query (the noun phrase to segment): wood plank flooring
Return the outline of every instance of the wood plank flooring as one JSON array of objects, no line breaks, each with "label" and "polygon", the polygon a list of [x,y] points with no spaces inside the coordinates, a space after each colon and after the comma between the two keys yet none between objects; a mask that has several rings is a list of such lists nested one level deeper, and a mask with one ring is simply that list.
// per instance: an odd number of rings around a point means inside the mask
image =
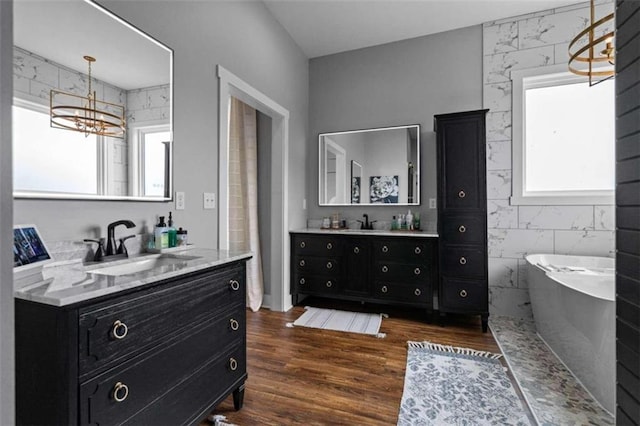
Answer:
[{"label": "wood plank flooring", "polygon": [[[478,350],[500,352],[490,332],[482,334],[479,317],[447,316],[444,327],[433,321],[422,310],[315,299],[307,299],[304,303],[313,306],[367,312],[386,312],[391,316],[383,321],[380,331],[387,334],[382,339],[367,335],[297,327],[287,329],[286,322],[292,322],[305,311],[300,305],[285,313],[275,312],[263,309],[255,313],[247,310],[247,349],[248,377],[243,408],[236,412],[233,408],[232,397],[227,398],[213,413],[227,415],[227,421],[241,426],[256,425],[396,425],[403,387],[408,340],[425,341],[468,347]],[[203,420],[202,425],[210,424]]]}]

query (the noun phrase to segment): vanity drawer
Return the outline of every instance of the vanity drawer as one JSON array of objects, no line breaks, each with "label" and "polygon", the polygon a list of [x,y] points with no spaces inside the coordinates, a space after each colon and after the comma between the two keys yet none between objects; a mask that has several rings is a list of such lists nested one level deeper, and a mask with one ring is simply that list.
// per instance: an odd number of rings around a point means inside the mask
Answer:
[{"label": "vanity drawer", "polygon": [[294,278],[295,288],[298,293],[334,293],[340,291],[340,277],[334,276],[308,274],[301,273],[299,274],[295,274]]},{"label": "vanity drawer", "polygon": [[444,244],[484,244],[486,240],[486,221],[484,215],[443,215],[442,230],[440,238]]},{"label": "vanity drawer", "polygon": [[309,256],[307,255],[334,257],[340,255],[341,243],[340,245],[341,239],[336,236],[333,236],[297,234],[297,235],[292,236],[292,254],[299,256]]},{"label": "vanity drawer", "polygon": [[382,300],[397,301],[403,302],[418,303],[422,304],[427,303],[431,304],[431,295],[430,286],[422,284],[411,285],[404,283],[396,283],[388,281],[376,280],[374,283],[374,293],[376,297]]},{"label": "vanity drawer", "polygon": [[374,275],[377,279],[416,283],[424,282],[428,281],[431,273],[428,266],[421,264],[416,264],[402,263],[387,261],[378,261],[373,263],[374,271]]},{"label": "vanity drawer", "polygon": [[446,276],[473,277],[482,278],[486,277],[487,272],[486,265],[486,250],[480,247],[445,246],[443,250],[442,265],[442,274]]},{"label": "vanity drawer", "polygon": [[[80,385],[80,416],[81,424],[118,424],[126,421],[155,400],[167,393],[176,386],[199,374],[199,370],[212,363],[218,363],[222,367],[229,367],[233,378],[241,377],[247,369],[243,348],[245,339],[245,321],[241,321],[238,330],[230,331],[229,324],[229,313],[203,326],[177,337],[149,354],[132,358],[121,366],[112,369]],[[218,376],[211,381],[218,387]],[[163,414],[168,412],[168,408],[159,408]],[[219,368],[219,374],[224,373],[224,368]],[[228,353],[238,353],[236,358]],[[166,420],[159,423],[166,424]]]},{"label": "vanity drawer", "polygon": [[316,274],[336,275],[341,273],[339,260],[335,258],[307,256],[294,257],[294,267],[297,272],[305,275]]},{"label": "vanity drawer", "polygon": [[488,290],[486,281],[482,280],[465,280],[443,277],[440,292],[441,304],[449,310],[459,310],[464,312],[469,311],[487,311],[488,307]]},{"label": "vanity drawer", "polygon": [[238,266],[207,273],[168,285],[164,288],[156,287],[132,296],[124,296],[96,305],[81,309],[79,313],[79,373],[81,377],[112,366],[131,356],[145,351],[155,346],[162,345],[170,338],[219,314],[220,310],[229,306],[244,307],[245,301],[245,276],[242,268]]},{"label": "vanity drawer", "polygon": [[433,255],[431,254],[433,243],[426,241],[422,241],[415,239],[410,240],[398,239],[376,239],[373,243],[373,254],[375,259],[380,260],[400,260],[407,263],[425,263]]}]

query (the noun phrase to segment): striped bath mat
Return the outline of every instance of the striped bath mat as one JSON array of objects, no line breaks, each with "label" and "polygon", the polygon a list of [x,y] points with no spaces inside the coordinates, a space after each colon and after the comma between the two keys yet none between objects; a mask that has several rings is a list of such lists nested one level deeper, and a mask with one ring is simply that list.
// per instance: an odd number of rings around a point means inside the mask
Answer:
[{"label": "striped bath mat", "polygon": [[385,333],[379,333],[379,331],[383,317],[389,317],[385,314],[376,314],[352,312],[330,309],[315,308],[307,306],[304,313],[295,322],[286,324],[288,328],[296,326],[349,332],[372,335],[381,338],[385,337]]}]

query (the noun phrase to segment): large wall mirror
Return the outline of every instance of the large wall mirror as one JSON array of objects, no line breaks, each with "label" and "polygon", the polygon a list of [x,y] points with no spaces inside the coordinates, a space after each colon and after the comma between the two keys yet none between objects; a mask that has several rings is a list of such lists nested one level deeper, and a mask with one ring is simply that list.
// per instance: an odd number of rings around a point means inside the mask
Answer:
[{"label": "large wall mirror", "polygon": [[420,125],[415,125],[400,126],[328,133],[320,133],[319,138],[319,206],[371,204],[372,205],[420,205]]},{"label": "large wall mirror", "polygon": [[[172,50],[135,28],[90,0],[20,0],[14,2],[14,53],[13,154],[14,196],[18,198],[43,198],[166,201],[172,198]],[[81,122],[95,110],[99,111],[93,121],[96,132],[84,132]],[[121,132],[117,134],[103,131],[105,121],[115,121]],[[66,123],[69,128],[56,128],[57,120]],[[96,108],[85,108],[90,97]],[[50,112],[56,110],[53,121]]]}]

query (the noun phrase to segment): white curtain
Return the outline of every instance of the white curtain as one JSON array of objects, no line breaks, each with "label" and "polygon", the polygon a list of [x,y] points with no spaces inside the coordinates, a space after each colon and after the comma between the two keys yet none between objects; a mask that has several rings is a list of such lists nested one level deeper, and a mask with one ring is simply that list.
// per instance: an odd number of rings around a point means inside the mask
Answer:
[{"label": "white curtain", "polygon": [[234,250],[250,250],[254,255],[247,264],[247,305],[255,312],[261,307],[263,296],[263,279],[258,228],[257,145],[257,121],[256,110],[235,98],[231,98],[230,118],[229,155],[229,249]]}]

